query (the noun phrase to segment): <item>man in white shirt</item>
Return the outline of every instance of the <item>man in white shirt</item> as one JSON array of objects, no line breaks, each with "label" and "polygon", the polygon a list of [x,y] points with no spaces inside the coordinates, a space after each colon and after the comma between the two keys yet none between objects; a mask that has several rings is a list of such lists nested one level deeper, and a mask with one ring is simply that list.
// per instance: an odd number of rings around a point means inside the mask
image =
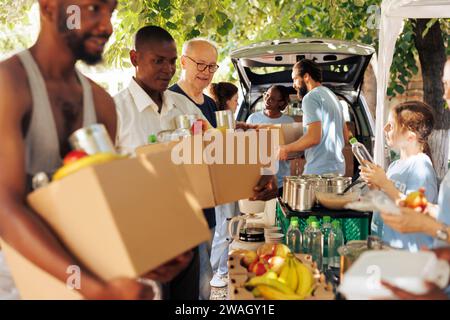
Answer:
[{"label": "man in white shirt", "polygon": [[121,153],[133,153],[137,147],[147,144],[148,136],[164,130],[176,130],[175,119],[178,115],[194,114],[206,120],[199,108],[185,96],[168,90],[169,84],[176,71],[177,51],[175,42],[166,40],[157,33],[152,31],[156,36],[154,40],[148,41],[144,33],[157,27],[146,27],[141,29],[142,41],[136,41],[135,50],[131,50],[130,55],[131,61],[136,68],[136,75],[131,81],[127,88],[114,97],[118,114],[118,129],[116,145]]},{"label": "man in white shirt", "polygon": [[[120,152],[134,154],[137,147],[147,144],[148,136],[164,130],[171,130],[176,129],[175,118],[180,115],[187,114],[194,114],[206,120],[201,111],[187,98],[180,94],[168,90],[169,84],[176,71],[177,51],[175,42],[171,35],[164,29],[154,26],[148,26],[139,30],[135,39],[135,49],[130,51],[131,62],[136,67],[136,75],[131,81],[129,87],[124,90],[114,97],[118,116],[118,125],[116,141],[116,146]],[[198,250],[194,250],[194,257],[190,265],[171,282],[164,285],[164,295],[166,299],[183,300],[197,300],[199,295],[199,284],[200,271]]]}]

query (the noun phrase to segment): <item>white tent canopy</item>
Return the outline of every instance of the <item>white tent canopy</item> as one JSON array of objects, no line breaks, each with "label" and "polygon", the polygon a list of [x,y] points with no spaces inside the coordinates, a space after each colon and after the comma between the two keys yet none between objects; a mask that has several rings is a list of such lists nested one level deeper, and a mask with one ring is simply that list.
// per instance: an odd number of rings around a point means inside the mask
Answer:
[{"label": "white tent canopy", "polygon": [[374,154],[376,163],[383,167],[385,166],[384,141],[383,127],[386,120],[386,97],[390,68],[392,64],[396,41],[403,29],[404,19],[413,18],[450,18],[450,0],[383,0],[381,7],[381,13],[379,37],[379,45],[377,73],[377,96],[376,119],[375,150]]}]

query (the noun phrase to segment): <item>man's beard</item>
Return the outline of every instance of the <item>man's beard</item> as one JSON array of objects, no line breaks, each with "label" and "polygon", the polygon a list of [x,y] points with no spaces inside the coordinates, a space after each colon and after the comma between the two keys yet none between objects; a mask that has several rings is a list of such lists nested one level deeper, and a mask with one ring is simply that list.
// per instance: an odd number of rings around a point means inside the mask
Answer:
[{"label": "man's beard", "polygon": [[[94,65],[102,61],[102,53],[98,54],[92,54],[88,52],[85,47],[85,41],[94,35],[90,33],[83,34],[79,34],[74,30],[69,30],[66,23],[66,16],[64,10],[60,12],[60,19],[58,27],[59,32],[67,45],[73,54],[76,60],[81,60],[89,65]],[[97,36],[100,37],[109,38],[109,35],[105,34]]]},{"label": "man's beard", "polygon": [[303,83],[299,89],[298,92],[299,98],[304,98],[304,97],[308,92],[307,86]]}]

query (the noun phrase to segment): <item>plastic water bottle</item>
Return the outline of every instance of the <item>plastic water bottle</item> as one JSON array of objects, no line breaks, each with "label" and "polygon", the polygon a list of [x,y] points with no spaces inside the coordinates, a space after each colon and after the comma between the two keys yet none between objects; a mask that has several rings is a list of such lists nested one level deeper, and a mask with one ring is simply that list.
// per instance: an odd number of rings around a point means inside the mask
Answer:
[{"label": "plastic water bottle", "polygon": [[155,134],[151,134],[149,135],[147,140],[148,144],[154,144],[158,142],[157,136]]},{"label": "plastic water bottle", "polygon": [[297,217],[292,217],[290,223],[290,225],[287,231],[286,239],[286,243],[287,245],[290,249],[292,253],[301,253],[302,243],[302,236],[301,232],[299,228],[299,222]]},{"label": "plastic water bottle", "polygon": [[310,216],[306,221],[307,225],[304,231],[303,238],[303,253],[308,254],[310,254],[309,239],[310,239],[311,225],[313,221],[317,221],[316,217],[314,216]]},{"label": "plastic water bottle", "polygon": [[338,251],[339,247],[344,246],[344,236],[339,221],[336,220],[332,222],[332,228],[328,240],[328,263],[329,267],[338,268],[340,267],[340,255]]},{"label": "plastic water bottle", "polygon": [[323,235],[323,266],[324,270],[326,270],[328,266],[328,240],[332,227],[331,221],[331,217],[326,215],[323,219],[322,224],[321,231]]},{"label": "plastic water bottle", "polygon": [[314,262],[316,262],[318,268],[321,272],[323,269],[323,236],[321,231],[320,230],[320,226],[318,221],[313,221],[311,224],[311,228],[309,242],[310,253]]},{"label": "plastic water bottle", "polygon": [[360,164],[364,166],[364,161],[368,161],[372,163],[374,163],[374,161],[372,157],[366,148],[362,143],[358,142],[356,138],[353,138],[349,141],[352,147],[352,151],[354,155]]}]

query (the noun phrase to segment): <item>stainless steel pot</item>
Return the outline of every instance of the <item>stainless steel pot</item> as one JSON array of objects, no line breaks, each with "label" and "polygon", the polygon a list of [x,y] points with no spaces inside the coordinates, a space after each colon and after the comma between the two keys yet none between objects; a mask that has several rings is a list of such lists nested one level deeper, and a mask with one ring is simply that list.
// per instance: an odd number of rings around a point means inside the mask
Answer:
[{"label": "stainless steel pot", "polygon": [[299,177],[293,177],[293,178],[289,180],[288,185],[287,202],[291,209],[294,209],[295,205],[294,196],[294,187],[295,182],[299,180]]},{"label": "stainless steel pot", "polygon": [[352,178],[350,177],[337,177],[329,179],[328,180],[328,192],[335,193],[342,193],[346,187],[350,185],[352,182]]},{"label": "stainless steel pot", "polygon": [[290,184],[289,184],[292,179],[295,179],[299,177],[295,176],[286,176],[284,177],[283,178],[283,190],[282,199],[283,203],[287,204],[289,200]]},{"label": "stainless steel pot", "polygon": [[292,193],[292,200],[294,204],[292,208],[297,211],[307,211],[311,210],[315,203],[315,184],[313,180],[307,179],[299,179],[294,182]]}]

